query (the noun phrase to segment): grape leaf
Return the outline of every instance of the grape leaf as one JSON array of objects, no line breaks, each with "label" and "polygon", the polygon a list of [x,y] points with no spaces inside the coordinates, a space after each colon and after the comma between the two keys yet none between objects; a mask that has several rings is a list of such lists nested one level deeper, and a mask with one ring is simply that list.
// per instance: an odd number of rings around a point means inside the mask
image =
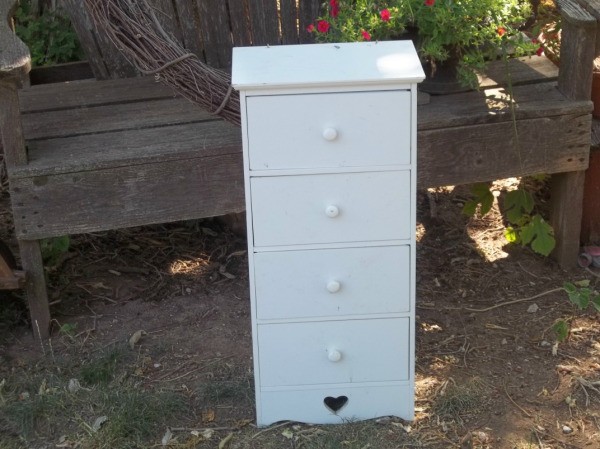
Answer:
[{"label": "grape leaf", "polygon": [[529,214],[533,210],[534,202],[532,195],[524,190],[518,189],[507,193],[504,200],[504,204],[506,212],[506,216],[509,222],[514,224],[518,224],[525,214]]},{"label": "grape leaf", "polygon": [[504,235],[506,239],[509,243],[517,243],[519,240],[519,236],[517,232],[513,227],[509,226],[504,230]]},{"label": "grape leaf", "polygon": [[478,205],[481,205],[480,211],[482,215],[486,215],[491,209],[493,205],[494,197],[488,186],[490,185],[483,183],[479,183],[472,186],[470,190],[473,197],[471,200],[467,201],[463,207],[463,214],[470,216],[474,216]]},{"label": "grape leaf", "polygon": [[551,226],[539,215],[535,215],[530,222],[523,226],[520,233],[521,240],[523,245],[531,244],[531,248],[537,253],[546,256],[548,256],[555,246],[556,242],[553,236],[554,232]]},{"label": "grape leaf", "polygon": [[561,342],[565,341],[568,336],[569,328],[567,322],[563,320],[560,320],[555,323],[552,327],[555,332],[557,336],[557,341]]},{"label": "grape leaf", "polygon": [[591,300],[591,302],[595,309],[599,312],[600,312],[600,295],[595,295]]}]

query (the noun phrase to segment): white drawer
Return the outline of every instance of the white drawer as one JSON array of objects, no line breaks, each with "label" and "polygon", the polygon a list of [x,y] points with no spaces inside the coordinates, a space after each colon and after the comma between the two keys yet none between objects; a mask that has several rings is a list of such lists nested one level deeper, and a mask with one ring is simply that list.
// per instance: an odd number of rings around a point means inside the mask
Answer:
[{"label": "white drawer", "polygon": [[397,381],[409,380],[409,318],[332,321],[258,325],[257,337],[260,359],[260,383],[262,387],[279,386]]},{"label": "white drawer", "polygon": [[[287,420],[310,423],[337,424],[350,421],[369,419],[384,416],[396,416],[406,420],[414,420],[414,390],[408,385],[381,385],[383,386],[341,387],[329,387],[305,388],[297,390],[261,391],[258,413],[258,426],[265,426],[278,421]],[[326,399],[328,404],[332,405],[336,408],[342,405],[335,413],[326,403]]]},{"label": "white drawer", "polygon": [[410,211],[411,187],[409,171],[390,171],[386,172],[375,172],[251,178],[252,209],[254,234],[254,246],[297,245],[305,244],[408,239],[414,231]]},{"label": "white drawer", "polygon": [[410,91],[377,91],[370,92],[338,93],[247,97],[247,104],[249,152],[250,170],[297,168],[371,166],[398,164],[410,164]]},{"label": "white drawer", "polygon": [[361,315],[408,312],[410,308],[410,246],[390,246],[388,247],[373,247],[255,253],[254,258],[255,292],[259,300],[257,304],[257,318],[261,320],[288,318],[333,317],[347,315]]}]

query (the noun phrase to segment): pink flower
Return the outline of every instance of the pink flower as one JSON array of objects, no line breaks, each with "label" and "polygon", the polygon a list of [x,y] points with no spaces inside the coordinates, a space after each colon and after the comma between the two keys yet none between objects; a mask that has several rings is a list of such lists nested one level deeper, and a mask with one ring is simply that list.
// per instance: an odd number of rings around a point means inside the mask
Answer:
[{"label": "pink flower", "polygon": [[336,18],[339,14],[339,4],[338,0],[330,0],[330,9],[331,7],[330,13],[331,17]]},{"label": "pink flower", "polygon": [[499,27],[497,30],[498,35],[501,37],[506,33],[506,29],[503,27]]},{"label": "pink flower", "polygon": [[364,40],[369,41],[371,40],[371,35],[365,30],[361,30],[361,33],[364,39]]},{"label": "pink flower", "polygon": [[330,23],[328,21],[324,20],[320,20],[317,24],[317,28],[318,32],[323,33],[327,33],[330,27]]},{"label": "pink flower", "polygon": [[425,0],[424,3],[427,6],[434,6],[435,2],[435,0]]},{"label": "pink flower", "polygon": [[387,22],[390,20],[390,12],[387,8],[380,11],[380,16],[382,21]]},{"label": "pink flower", "polygon": [[307,26],[306,31],[310,33],[314,32],[315,30],[315,26],[312,24],[311,24]]}]

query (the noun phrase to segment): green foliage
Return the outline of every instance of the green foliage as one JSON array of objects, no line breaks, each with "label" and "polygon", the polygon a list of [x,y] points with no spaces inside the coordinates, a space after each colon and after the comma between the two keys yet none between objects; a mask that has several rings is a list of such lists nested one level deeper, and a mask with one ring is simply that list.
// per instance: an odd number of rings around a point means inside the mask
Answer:
[{"label": "green foliage", "polygon": [[556,243],[553,229],[539,214],[535,214],[520,230],[520,240],[523,245],[530,245],[535,252],[542,255],[547,256],[551,253],[554,248]]},{"label": "green foliage", "polygon": [[509,222],[513,224],[519,224],[524,216],[524,214],[529,214],[533,211],[534,203],[533,196],[528,192],[522,189],[518,189],[516,190],[507,192],[505,196],[504,203],[506,213],[506,217]]},{"label": "green foliage", "polygon": [[73,29],[68,18],[57,12],[47,11],[38,17],[32,13],[29,1],[21,1],[15,15],[15,29],[18,36],[26,43],[30,50],[33,66],[41,66],[80,60],[84,56],[76,34]]},{"label": "green foliage", "polygon": [[[570,302],[576,306],[580,310],[586,310],[591,306],[598,312],[600,312],[600,293],[591,287],[589,280],[580,280],[582,281],[570,282],[566,282],[563,284],[563,288],[567,294]],[[569,325],[565,319],[558,319],[553,326],[553,329],[556,334],[556,338],[558,342],[563,342],[567,339],[569,332]]]},{"label": "green foliage", "polygon": [[324,3],[325,14],[317,19],[309,28],[318,42],[345,42],[402,38],[407,30],[417,34],[413,38],[422,60],[434,66],[439,63],[451,59],[458,63],[460,80],[466,85],[476,87],[477,79],[474,70],[482,69],[486,62],[507,54],[518,56],[534,53],[539,48],[520,32],[519,28],[530,14],[530,2],[526,0],[436,0],[432,2],[421,0],[331,0]]},{"label": "green foliage", "polygon": [[566,292],[571,303],[575,304],[580,310],[586,310],[591,304],[600,313],[600,294],[589,286],[589,281],[580,281],[575,283],[567,282],[562,286]]},{"label": "green foliage", "polygon": [[70,242],[69,236],[55,237],[57,238],[44,239],[41,241],[41,245],[42,257],[45,264],[49,266],[55,266],[58,262],[59,258],[69,250]]},{"label": "green foliage", "polygon": [[118,364],[122,359],[123,355],[120,350],[113,349],[100,357],[92,360],[87,363],[81,368],[80,375],[83,382],[90,385],[106,385],[114,379],[117,370]]},{"label": "green foliage", "polygon": [[557,320],[552,327],[552,328],[556,334],[556,340],[559,342],[563,342],[567,339],[569,332],[569,327],[568,323],[564,320]]},{"label": "green foliage", "polygon": [[463,213],[469,216],[474,216],[479,205],[481,215],[486,215],[491,210],[494,201],[494,197],[490,189],[488,184],[483,183],[479,183],[472,186],[470,190],[473,197],[471,200],[467,201],[463,207]]}]

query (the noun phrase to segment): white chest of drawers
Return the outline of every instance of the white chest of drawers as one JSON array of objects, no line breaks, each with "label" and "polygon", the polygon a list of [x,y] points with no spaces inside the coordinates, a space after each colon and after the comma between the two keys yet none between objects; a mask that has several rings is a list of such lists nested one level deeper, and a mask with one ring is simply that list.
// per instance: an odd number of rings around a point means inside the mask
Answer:
[{"label": "white chest of drawers", "polygon": [[236,48],[233,55],[233,86],[240,91],[245,173],[257,423],[263,426],[283,419],[315,423],[332,423],[390,415],[412,420],[414,412],[414,372],[416,128],[416,85],[424,76],[412,44],[408,41],[391,42]]}]

